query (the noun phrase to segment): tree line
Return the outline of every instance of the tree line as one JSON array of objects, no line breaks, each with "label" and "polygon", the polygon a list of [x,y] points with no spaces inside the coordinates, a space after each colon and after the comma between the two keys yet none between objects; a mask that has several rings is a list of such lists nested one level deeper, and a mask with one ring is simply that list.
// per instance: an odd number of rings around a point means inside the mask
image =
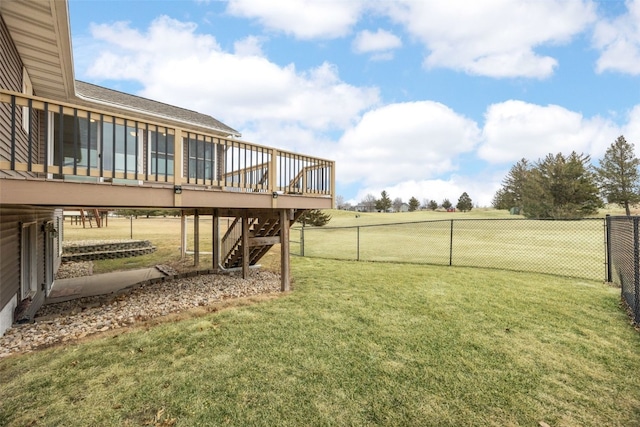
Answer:
[{"label": "tree line", "polygon": [[592,165],[590,156],[573,152],[567,156],[561,154],[548,154],[545,158],[532,162],[523,158],[512,166],[492,200],[493,208],[504,209],[523,214],[527,218],[548,219],[564,219],[579,218],[594,214],[604,205],[604,201],[624,207],[626,215],[630,215],[630,208],[640,203],[639,167],[640,161],[635,155],[634,146],[621,135],[608,147],[598,167]]},{"label": "tree line", "polygon": [[[386,190],[383,190],[378,198],[371,194],[366,195],[355,208],[350,204],[345,202],[341,196],[337,196],[336,201],[336,205],[337,209],[350,210],[354,209],[369,212],[401,212],[406,204],[406,211],[412,212],[420,209],[436,211],[439,207],[448,210],[454,207],[453,203],[446,197],[441,203],[431,199],[423,199],[422,203],[415,197],[411,197],[407,204],[399,197],[392,200]],[[471,211],[473,204],[472,200],[466,192],[463,192],[455,206],[456,210],[464,212]]]}]

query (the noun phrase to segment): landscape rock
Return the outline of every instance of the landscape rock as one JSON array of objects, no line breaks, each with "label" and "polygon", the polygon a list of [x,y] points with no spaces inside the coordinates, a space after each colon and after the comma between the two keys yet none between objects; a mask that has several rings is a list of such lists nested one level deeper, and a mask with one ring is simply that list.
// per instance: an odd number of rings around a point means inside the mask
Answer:
[{"label": "landscape rock", "polygon": [[122,294],[87,297],[43,306],[36,315],[35,322],[28,324],[16,325],[8,330],[0,338],[0,358],[19,353],[28,352],[60,343],[69,342],[97,333],[133,325],[153,318],[208,305],[230,298],[245,297],[254,295],[280,292],[280,276],[272,271],[253,270],[247,280],[235,274],[207,274],[137,286]]}]

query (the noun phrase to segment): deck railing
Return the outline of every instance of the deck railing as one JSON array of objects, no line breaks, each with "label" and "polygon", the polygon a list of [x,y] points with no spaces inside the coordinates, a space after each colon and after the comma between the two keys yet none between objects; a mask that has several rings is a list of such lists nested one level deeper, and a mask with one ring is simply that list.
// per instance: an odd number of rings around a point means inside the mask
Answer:
[{"label": "deck railing", "polygon": [[0,91],[0,177],[11,177],[113,182],[122,182],[136,185],[161,184],[214,188],[225,191],[248,192],[277,192],[325,197],[334,195],[335,181],[334,161],[288,152],[206,132],[197,132],[165,123],[139,120],[125,114],[117,114],[4,90]]}]

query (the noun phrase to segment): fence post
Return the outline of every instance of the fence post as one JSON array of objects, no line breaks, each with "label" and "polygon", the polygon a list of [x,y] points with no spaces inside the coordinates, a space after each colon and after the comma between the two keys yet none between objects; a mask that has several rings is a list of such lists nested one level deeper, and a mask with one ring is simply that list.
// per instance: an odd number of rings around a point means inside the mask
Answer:
[{"label": "fence post", "polygon": [[605,259],[605,270],[606,282],[610,283],[612,282],[611,259],[611,218],[608,213],[605,218],[605,225],[604,223],[605,231],[605,252],[606,250]]},{"label": "fence post", "polygon": [[455,220],[451,219],[450,226],[450,253],[449,266],[452,266],[452,262],[453,246],[453,229],[454,221]]},{"label": "fence post", "polygon": [[360,226],[358,226],[356,227],[357,233],[357,261],[361,260],[360,259]]},{"label": "fence post", "polygon": [[634,256],[634,305],[633,309],[634,313],[634,319],[637,324],[640,320],[639,306],[640,304],[640,297],[639,293],[640,289],[640,259],[639,236],[639,223],[640,217],[633,217],[633,234]]},{"label": "fence post", "polygon": [[304,257],[305,256],[304,253],[305,252],[304,247],[304,224],[303,222],[300,234],[300,256]]}]

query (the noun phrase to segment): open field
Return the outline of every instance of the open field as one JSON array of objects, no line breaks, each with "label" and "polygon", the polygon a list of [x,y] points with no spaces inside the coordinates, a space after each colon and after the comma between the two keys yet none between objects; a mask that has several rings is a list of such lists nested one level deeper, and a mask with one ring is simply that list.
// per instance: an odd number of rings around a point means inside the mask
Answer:
[{"label": "open field", "polygon": [[619,306],[619,291],[597,282],[526,273],[423,265],[334,261],[305,258],[293,258],[294,292],[251,305],[241,304],[216,312],[91,340],[0,360],[0,425],[131,426],[255,425],[260,426],[336,425],[443,426],[537,426],[542,421],[552,426],[640,426],[640,390],[636,373],[640,370],[640,338]]},{"label": "open field", "polygon": [[[304,256],[351,260],[405,262],[445,265],[484,267],[521,271],[541,272],[597,280],[605,280],[605,247],[604,222],[601,218],[578,221],[545,221],[527,220],[499,211],[492,210],[484,212],[457,213],[421,212],[398,214],[358,214],[339,212],[332,212],[335,216],[329,225],[324,227],[306,227],[304,233]],[[292,253],[301,253],[301,231],[299,227],[292,231]],[[411,219],[429,222],[402,222]]]}]

